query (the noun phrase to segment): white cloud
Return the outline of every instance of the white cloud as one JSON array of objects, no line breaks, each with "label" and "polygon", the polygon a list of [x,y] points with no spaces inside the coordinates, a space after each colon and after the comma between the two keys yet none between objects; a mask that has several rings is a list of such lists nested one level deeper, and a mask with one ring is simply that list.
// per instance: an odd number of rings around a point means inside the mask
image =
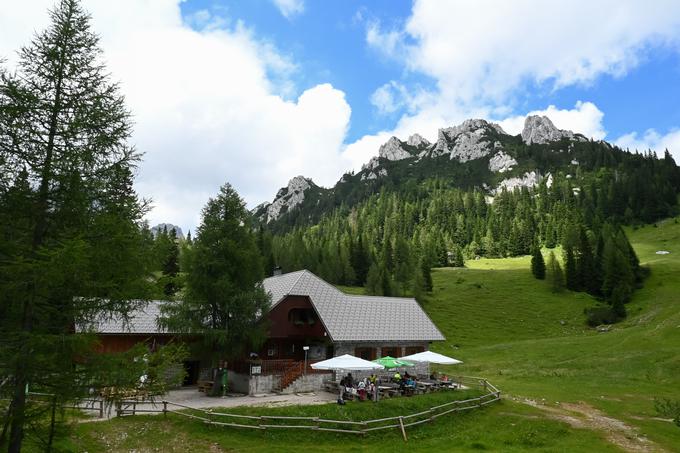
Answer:
[{"label": "white cloud", "polygon": [[[404,114],[396,130],[410,124],[427,128],[426,133],[432,134],[436,128],[428,121],[439,120],[435,127],[443,127],[469,117],[504,118],[513,113],[517,99],[521,99],[527,88],[534,85],[555,90],[568,85],[590,83],[603,74],[619,76],[638,64],[651,46],[675,46],[680,45],[680,3],[670,0],[662,0],[651,3],[618,0],[555,2],[524,0],[516,2],[415,0],[411,15],[400,28],[383,31],[375,20],[366,24],[366,43],[374,50],[403,64],[407,70],[432,77],[436,83],[429,96],[419,93],[417,106]],[[573,109],[562,110],[552,106],[543,111],[561,128],[568,128],[596,138],[603,138],[602,112],[591,103],[582,103]],[[392,85],[379,88],[374,97],[387,109],[397,110],[402,107],[397,101],[393,91],[384,92]],[[505,119],[507,129],[516,130],[523,117]],[[415,88],[401,85],[400,97],[408,99],[409,93],[413,96]]]},{"label": "white cloud", "polygon": [[645,152],[650,149],[655,151],[661,157],[666,149],[671,153],[677,163],[680,163],[680,130],[673,130],[664,135],[653,129],[648,129],[640,138],[636,132],[628,133],[616,139],[614,143],[625,150],[627,148],[633,151]]},{"label": "white cloud", "polygon": [[272,0],[283,16],[289,19],[296,15],[301,14],[304,10],[304,0]]},{"label": "white cloud", "polygon": [[437,81],[440,93],[447,101],[470,102],[502,102],[526,82],[548,83],[556,88],[577,83],[589,83],[602,74],[621,75],[638,64],[648,46],[661,44],[676,45],[680,42],[680,3],[673,0],[646,2],[620,0],[553,2],[526,0],[514,2],[499,2],[491,0],[459,1],[416,0],[410,16],[402,29],[382,32],[374,22],[367,25],[366,42],[377,50],[402,61],[408,69],[429,75]]},{"label": "white cloud", "polygon": [[[522,0],[514,2],[500,2],[492,0],[464,1],[415,0],[410,17],[399,27],[386,30],[375,19],[366,19],[366,44],[379,54],[401,63],[408,72],[426,75],[434,80],[434,87],[430,92],[393,80],[374,91],[372,102],[382,112],[393,113],[404,109],[401,118],[393,129],[364,137],[347,147],[355,169],[360,168],[359,155],[365,161],[377,152],[377,147],[393,134],[403,139],[416,131],[433,141],[439,128],[457,124],[467,118],[497,118],[507,132],[516,134],[521,132],[526,115],[516,115],[516,106],[528,89],[555,90],[574,84],[590,84],[603,75],[621,76],[644,60],[649,49],[658,46],[677,47],[680,43],[680,3],[673,0],[660,0],[652,3],[629,0],[546,2],[539,0]],[[572,130],[597,139],[606,138],[602,112],[593,102],[578,102],[572,110],[552,106],[528,113],[546,115],[560,128]]]},{"label": "white cloud", "polygon": [[366,35],[366,40],[369,45],[387,56],[397,58],[399,49],[403,48],[403,33],[397,30],[393,30],[386,32],[381,30],[379,21],[370,21],[367,26]]},{"label": "white cloud", "polygon": [[[178,2],[158,2],[87,0],[83,4],[93,16],[93,28],[100,36],[106,62],[114,80],[119,80],[128,105],[134,115],[135,129],[132,141],[144,155],[136,185],[141,196],[152,197],[155,207],[149,216],[151,223],[165,221],[192,228],[198,223],[201,208],[224,182],[231,182],[251,206],[268,199],[294,175],[303,174],[324,185],[332,185],[349,165],[342,153],[351,110],[342,92],[327,84],[316,85],[298,94],[290,76],[296,69],[295,63],[279,53],[273,45],[259,40],[254,33],[238,22],[226,29],[207,26],[196,31],[183,22]],[[52,6],[52,0],[29,2],[0,1],[0,55],[7,55],[30,40],[33,31],[47,25],[47,9]],[[192,19],[214,24],[214,16],[202,13]]]},{"label": "white cloud", "polygon": [[550,118],[554,125],[560,129],[564,129],[583,134],[589,138],[593,138],[597,140],[603,139],[606,135],[602,122],[604,114],[596,105],[591,102],[586,102],[578,101],[573,109],[559,109],[552,105],[545,109],[532,111],[525,115],[513,116],[498,122],[508,134],[516,135],[520,134],[523,128],[526,116],[535,115],[546,116]]}]

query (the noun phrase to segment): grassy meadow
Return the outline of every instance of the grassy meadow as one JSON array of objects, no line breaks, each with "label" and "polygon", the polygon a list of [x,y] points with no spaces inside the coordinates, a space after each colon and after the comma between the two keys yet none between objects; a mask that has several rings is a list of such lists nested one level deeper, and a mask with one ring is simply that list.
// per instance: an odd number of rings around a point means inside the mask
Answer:
[{"label": "grassy meadow", "polygon": [[[529,270],[529,257],[496,260],[482,259],[466,263],[466,268],[434,270],[434,291],[423,305],[448,340],[434,345],[432,349],[465,361],[448,372],[487,377],[507,395],[501,403],[474,412],[443,417],[435,423],[409,428],[409,442],[405,445],[398,431],[357,438],[340,435],[291,431],[262,433],[204,426],[199,422],[173,417],[145,416],[79,424],[62,446],[65,450],[88,451],[297,451],[303,449],[333,451],[523,451],[680,451],[680,429],[656,413],[653,399],[663,397],[680,399],[680,219],[671,219],[658,224],[627,231],[643,265],[650,268],[651,274],[628,307],[628,319],[604,333],[586,327],[584,309],[598,303],[588,295],[568,292],[552,293],[548,282],[534,280]],[[373,403],[350,403],[345,407],[330,405],[302,408],[290,407],[265,410],[280,415],[314,414],[331,417],[374,415]],[[386,417],[432,405],[431,399],[446,397],[436,394],[423,397],[380,402],[379,411]],[[669,255],[656,255],[656,250],[669,250]],[[362,292],[361,288],[342,288],[350,292]],[[243,408],[251,414],[265,409]]]}]

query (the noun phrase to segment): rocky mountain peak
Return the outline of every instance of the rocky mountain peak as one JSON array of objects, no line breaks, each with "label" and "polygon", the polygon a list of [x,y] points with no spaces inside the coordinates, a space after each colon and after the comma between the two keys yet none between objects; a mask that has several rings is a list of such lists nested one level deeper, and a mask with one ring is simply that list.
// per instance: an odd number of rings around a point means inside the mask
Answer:
[{"label": "rocky mountain peak", "polygon": [[316,186],[311,179],[300,175],[291,179],[286,187],[280,189],[272,203],[267,205],[261,205],[255,210],[266,210],[262,215],[264,221],[268,223],[279,218],[283,213],[287,212],[302,203],[305,198],[305,192],[311,188]]},{"label": "rocky mountain peak", "polygon": [[184,237],[182,229],[180,227],[170,223],[161,223],[149,229],[154,237],[155,237],[163,231],[166,230],[169,234],[172,229],[175,229],[176,235],[178,238],[183,239]]},{"label": "rocky mountain peak", "polygon": [[438,139],[431,153],[433,157],[445,155],[449,155],[451,160],[456,159],[461,162],[465,162],[483,157],[487,155],[495,149],[494,145],[488,138],[488,134],[502,134],[507,135],[499,125],[482,119],[468,119],[459,125],[447,128],[439,129],[438,134]]},{"label": "rocky mountain peak", "polygon": [[569,130],[561,130],[557,128],[547,116],[529,115],[525,120],[524,127],[521,135],[524,142],[529,145],[533,143],[542,144],[560,140],[564,138],[575,140],[584,141],[585,139],[582,135],[578,135]]},{"label": "rocky mountain peak", "polygon": [[418,148],[422,148],[429,147],[431,144],[428,140],[424,138],[419,134],[418,135],[417,133],[412,135],[407,139],[406,144],[413,147]]},{"label": "rocky mountain peak", "polygon": [[379,152],[379,157],[392,161],[396,161],[401,160],[412,157],[410,153],[403,148],[403,143],[396,137],[392,136],[387,142],[380,147]]}]

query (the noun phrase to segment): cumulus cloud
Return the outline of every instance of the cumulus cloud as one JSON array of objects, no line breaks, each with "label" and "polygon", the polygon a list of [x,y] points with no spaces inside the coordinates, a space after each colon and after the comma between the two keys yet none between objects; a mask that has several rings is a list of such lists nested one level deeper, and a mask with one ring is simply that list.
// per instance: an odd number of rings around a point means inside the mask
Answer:
[{"label": "cumulus cloud", "polygon": [[614,143],[622,148],[634,151],[645,152],[648,150],[655,150],[660,156],[667,149],[675,159],[676,163],[680,163],[680,130],[675,130],[671,131],[666,134],[661,134],[654,129],[650,129],[640,136],[635,132],[626,134],[616,139]]},{"label": "cumulus cloud", "polygon": [[[430,92],[393,80],[373,92],[372,102],[381,113],[403,113],[394,128],[360,139],[345,149],[356,170],[360,166],[359,155],[364,161],[377,153],[377,147],[393,134],[402,139],[417,131],[432,141],[438,128],[454,125],[468,118],[490,118],[500,122],[507,132],[517,134],[521,132],[526,115],[516,115],[516,106],[528,89],[553,90],[576,84],[588,85],[602,75],[621,76],[644,60],[648,49],[659,47],[677,47],[680,43],[680,3],[670,0],[647,3],[628,0],[545,2],[538,0],[523,0],[516,2],[415,0],[410,15],[400,27],[384,29],[376,19],[364,19],[366,44],[375,52],[402,64],[407,72],[426,75],[436,82]],[[558,128],[573,130],[598,140],[606,137],[602,112],[593,102],[579,102],[571,109],[552,106],[527,113],[548,116]]]},{"label": "cumulus cloud", "polygon": [[661,44],[674,45],[679,44],[680,4],[673,0],[661,0],[650,3],[620,0],[553,2],[526,0],[515,2],[498,2],[491,0],[457,1],[415,0],[411,14],[401,30],[382,31],[376,23],[367,24],[366,42],[378,51],[399,59],[411,70],[424,73],[436,79],[441,93],[446,99],[467,102],[483,100],[494,102],[505,101],[512,92],[526,82],[547,83],[556,88],[577,83],[589,83],[602,74],[622,75],[637,64],[648,46]]},{"label": "cumulus cloud", "polygon": [[304,0],[273,0],[273,2],[279,10],[283,16],[289,19],[296,15],[301,14],[304,10]]},{"label": "cumulus cloud", "polygon": [[[144,155],[136,185],[139,194],[153,198],[155,207],[149,216],[151,224],[164,221],[191,228],[197,224],[202,207],[224,182],[231,182],[251,206],[268,199],[294,175],[303,174],[324,185],[332,185],[349,165],[342,152],[351,112],[344,94],[327,83],[300,90],[296,88],[290,75],[296,71],[296,64],[270,44],[261,40],[242,23],[235,22],[227,28],[210,26],[218,20],[207,11],[190,18],[205,25],[197,31],[183,20],[178,1],[157,2],[85,0],[84,5],[93,16],[93,27],[100,35],[105,59],[115,81],[119,79],[136,124],[132,141]],[[2,10],[12,10],[12,14],[0,14],[0,55],[12,55],[13,51],[30,40],[33,32],[48,25],[47,12],[53,1],[0,2]]]},{"label": "cumulus cloud", "polygon": [[513,116],[498,122],[504,130],[510,134],[515,135],[520,134],[524,125],[525,118],[530,115],[535,115],[546,116],[550,118],[554,125],[560,129],[564,129],[583,134],[584,136],[598,140],[602,139],[606,136],[606,132],[602,123],[604,114],[596,105],[591,102],[586,102],[578,101],[573,109],[559,109],[552,105],[545,109],[532,111],[525,115]]}]

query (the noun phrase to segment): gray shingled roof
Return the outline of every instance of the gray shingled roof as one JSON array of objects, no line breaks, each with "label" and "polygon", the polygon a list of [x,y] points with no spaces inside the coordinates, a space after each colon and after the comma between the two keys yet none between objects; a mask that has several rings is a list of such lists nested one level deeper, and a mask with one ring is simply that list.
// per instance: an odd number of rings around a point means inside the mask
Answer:
[{"label": "gray shingled roof", "polygon": [[264,279],[264,289],[272,295],[272,308],[289,295],[308,296],[331,337],[335,341],[431,341],[444,340],[444,337],[414,298],[405,298],[348,295],[308,271],[304,270]]},{"label": "gray shingled roof", "polygon": [[130,312],[128,322],[125,322],[120,316],[108,317],[100,317],[94,322],[86,326],[80,325],[76,326],[77,332],[94,332],[102,334],[164,334],[168,332],[158,327],[157,321],[161,314],[160,307],[165,302],[158,300],[151,300],[146,304]]}]

